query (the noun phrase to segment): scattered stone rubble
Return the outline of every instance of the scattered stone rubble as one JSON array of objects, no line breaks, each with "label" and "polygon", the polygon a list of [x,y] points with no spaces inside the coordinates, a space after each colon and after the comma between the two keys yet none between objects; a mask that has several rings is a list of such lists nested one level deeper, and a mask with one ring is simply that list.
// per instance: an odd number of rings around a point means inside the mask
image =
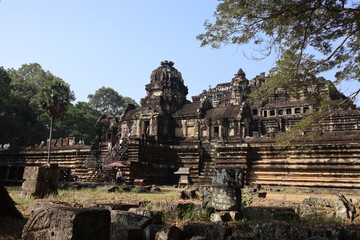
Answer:
[{"label": "scattered stone rubble", "polygon": [[[155,206],[163,211],[144,209],[145,202],[129,203],[95,203],[91,208],[85,208],[73,204],[44,200],[36,200],[31,207],[32,213],[23,231],[23,239],[71,239],[150,240],[205,240],[258,239],[360,239],[360,231],[347,227],[308,227],[294,226],[286,222],[297,221],[299,217],[292,208],[256,207],[248,207],[242,210],[240,209],[241,203],[242,171],[238,170],[227,170],[221,169],[216,172],[211,186],[200,186],[203,208],[191,202],[180,201],[152,203]],[[338,195],[338,199],[333,204],[328,200],[314,196],[304,200],[302,204],[308,208],[323,209],[336,209],[336,216],[344,215],[350,221],[356,217],[356,209],[353,204],[342,195]],[[195,212],[205,211],[208,207],[216,211],[211,215],[211,222],[183,222],[183,226],[173,225],[165,225],[163,221],[165,212],[168,217],[175,212],[174,219],[179,218],[191,209]],[[266,216],[273,220],[248,222],[249,230],[249,237],[243,237],[234,227],[235,221],[240,219],[240,215],[249,214]]]},{"label": "scattered stone rubble", "polygon": [[306,199],[300,204],[297,210],[301,217],[312,215],[324,215],[328,217],[337,217],[343,221],[347,221],[352,222],[357,217],[356,212],[356,208],[353,203],[349,200],[342,194],[337,194],[337,197],[333,203],[326,199],[315,196],[311,196],[310,198]]}]

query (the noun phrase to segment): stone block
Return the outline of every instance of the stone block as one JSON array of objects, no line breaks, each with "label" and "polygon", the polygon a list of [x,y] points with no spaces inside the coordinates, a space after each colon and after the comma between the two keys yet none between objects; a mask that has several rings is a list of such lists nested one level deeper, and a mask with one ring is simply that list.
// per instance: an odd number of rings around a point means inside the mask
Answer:
[{"label": "stone block", "polygon": [[123,225],[115,223],[112,223],[111,225],[110,236],[110,240],[143,240],[143,229],[134,227],[123,226]]},{"label": "stone block", "polygon": [[316,196],[311,196],[308,198],[303,200],[302,203],[304,205],[316,207],[331,207],[331,206],[330,202],[326,199]]},{"label": "stone block", "polygon": [[143,236],[143,240],[154,240],[155,238],[156,233],[161,230],[161,229],[165,227],[164,225],[158,225],[150,224],[152,225],[148,225],[144,230]]},{"label": "stone block", "polygon": [[213,222],[220,222],[235,221],[240,219],[240,212],[236,211],[218,211],[220,212],[216,212],[211,215],[210,220]]},{"label": "stone block", "polygon": [[23,195],[31,195],[37,197],[42,197],[50,193],[57,193],[58,185],[58,181],[60,173],[60,170],[57,165],[51,165],[50,167],[46,166],[33,166],[25,167],[24,174],[24,178],[25,180],[22,185]]},{"label": "stone block", "polygon": [[50,207],[46,204],[44,208],[40,208],[33,210],[28,220],[23,229],[22,238],[28,240],[46,239],[51,240],[63,240],[65,239],[80,240],[84,239],[89,240],[108,240],[110,237],[110,214],[108,210],[94,209],[78,209],[66,207],[60,207],[56,206]]},{"label": "stone block", "polygon": [[26,167],[25,167],[23,175],[23,179],[28,180],[37,180],[39,175],[39,171],[41,171],[41,168],[38,166],[28,166]]},{"label": "stone block", "polygon": [[132,208],[136,208],[139,206],[135,204],[119,203],[97,203],[99,204],[95,204],[94,207],[103,208],[103,209],[112,210],[118,210],[127,211]]},{"label": "stone block", "polygon": [[145,217],[145,216],[126,211],[112,210],[111,213],[111,222],[117,223],[127,227],[131,227],[140,228],[144,229],[146,226],[150,225],[152,221],[149,217]]},{"label": "stone block", "polygon": [[231,229],[226,223],[221,222],[219,223],[190,223],[183,226],[183,230],[184,236],[182,236],[186,239],[189,239],[195,236],[203,236],[208,240],[214,240],[225,239],[232,234],[232,230]]},{"label": "stone block", "polygon": [[234,187],[214,186],[201,186],[200,189],[201,194],[202,198],[202,207],[207,208],[213,208],[217,210],[225,210],[223,211],[230,210],[240,210],[241,208],[241,191],[240,187]]},{"label": "stone block", "polygon": [[161,224],[163,223],[162,218],[163,220],[163,212],[159,211],[147,210],[148,209],[138,208],[130,208],[129,211],[130,212],[150,218],[152,220],[152,224]]},{"label": "stone block", "polygon": [[182,235],[182,231],[178,228],[175,226],[167,226],[169,227],[165,227],[158,231],[155,236],[155,240],[180,240]]},{"label": "stone block", "polygon": [[215,171],[215,174],[212,179],[212,185],[216,186],[233,187],[237,187],[242,188],[244,185],[244,170],[242,169],[219,169]]}]

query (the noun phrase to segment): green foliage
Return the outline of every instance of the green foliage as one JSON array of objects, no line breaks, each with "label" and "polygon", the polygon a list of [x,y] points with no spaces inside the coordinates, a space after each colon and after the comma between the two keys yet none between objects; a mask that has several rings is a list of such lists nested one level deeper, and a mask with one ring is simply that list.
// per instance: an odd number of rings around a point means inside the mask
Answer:
[{"label": "green foliage", "polygon": [[69,105],[70,105],[71,101],[75,100],[74,94],[71,92],[69,84],[65,83],[65,82],[58,78],[54,78],[53,80],[45,82],[43,86],[41,87],[37,96],[36,101],[39,105],[50,117],[54,119],[58,119],[66,110]]},{"label": "green foliage", "polygon": [[42,69],[40,65],[36,63],[31,64],[24,64],[18,70],[10,69],[6,70],[6,73],[10,79],[10,91],[8,97],[8,104],[6,105],[6,109],[3,115],[4,117],[2,124],[4,125],[2,135],[1,133],[4,142],[9,142],[13,145],[23,146],[26,145],[31,145],[36,143],[40,143],[44,138],[43,132],[47,132],[47,127],[48,121],[42,121],[47,118],[41,117],[42,111],[36,100],[39,96],[40,88],[47,82],[57,78],[49,72]]},{"label": "green foliage", "polygon": [[254,195],[249,193],[244,193],[243,191],[241,198],[242,196],[242,207],[248,207],[252,204],[254,197]]},{"label": "green foliage", "polygon": [[136,103],[133,99],[121,96],[113,90],[109,88],[102,88],[94,94],[92,103],[84,102],[79,102],[74,105],[70,103],[75,98],[68,84],[58,77],[54,76],[51,72],[43,70],[39,63],[23,64],[19,69],[5,69],[0,66],[0,143],[11,143],[12,146],[27,146],[37,144],[48,138],[48,133],[51,126],[49,123],[51,119],[48,114],[56,119],[53,134],[54,138],[59,138],[74,137],[77,139],[84,139],[86,144],[94,144],[95,134],[94,124],[102,112],[97,111],[93,103],[96,102],[100,104],[99,107],[100,110],[102,100],[106,110],[109,105],[112,109],[108,113],[115,112],[118,116],[127,103]]},{"label": "green foliage", "polygon": [[188,204],[184,206],[186,207],[180,207],[178,206],[176,210],[177,211],[177,215],[180,220],[189,220],[194,218],[196,213],[195,209],[195,205],[191,203]]},{"label": "green foliage", "polygon": [[[196,36],[201,42],[201,46],[209,45],[215,49],[227,44],[251,45],[260,55],[254,59],[261,59],[276,51],[278,58],[275,68],[271,70],[272,78],[258,92],[264,95],[269,95],[274,89],[282,87],[294,94],[300,89],[304,89],[305,83],[313,82],[319,74],[332,69],[338,70],[335,76],[338,81],[347,80],[360,80],[360,26],[360,3],[352,1],[340,0],[329,1],[305,0],[291,0],[287,1],[267,0],[252,1],[248,0],[221,0],[215,12],[215,23],[205,22],[205,33]],[[353,94],[359,94],[359,89],[355,89]],[[316,55],[309,54],[316,51]]]},{"label": "green foliage", "polygon": [[68,136],[72,136],[78,139],[83,139],[86,144],[93,144],[95,140],[96,133],[94,129],[94,125],[100,114],[100,113],[95,110],[91,107],[89,103],[85,102],[78,102],[74,105],[70,105],[64,115],[57,120],[54,127],[54,138],[58,138]]},{"label": "green foliage", "polygon": [[134,100],[128,97],[124,97],[122,96],[117,92],[114,89],[110,88],[102,87],[95,92],[95,94],[92,94],[88,95],[89,102],[94,109],[101,113],[103,113],[115,116],[121,115],[122,111],[127,104],[130,103],[136,104]]}]

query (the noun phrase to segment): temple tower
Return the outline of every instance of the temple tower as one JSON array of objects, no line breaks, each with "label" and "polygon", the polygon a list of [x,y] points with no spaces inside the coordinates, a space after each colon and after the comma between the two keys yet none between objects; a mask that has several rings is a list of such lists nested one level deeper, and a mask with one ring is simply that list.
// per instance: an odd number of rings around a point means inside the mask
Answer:
[{"label": "temple tower", "polygon": [[141,105],[144,107],[148,107],[157,111],[163,114],[171,114],[184,106],[186,102],[186,96],[188,93],[188,89],[185,85],[181,73],[177,69],[173,67],[174,63],[166,60],[161,62],[161,66],[152,71],[150,84],[147,84],[145,88],[147,93],[147,96],[141,100]]}]

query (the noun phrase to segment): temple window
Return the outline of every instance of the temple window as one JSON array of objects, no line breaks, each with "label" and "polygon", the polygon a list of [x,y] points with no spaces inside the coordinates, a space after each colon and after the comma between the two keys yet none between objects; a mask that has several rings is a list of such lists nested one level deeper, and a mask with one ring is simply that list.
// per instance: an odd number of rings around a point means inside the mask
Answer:
[{"label": "temple window", "polygon": [[270,116],[274,116],[275,114],[275,110],[270,110]]},{"label": "temple window", "polygon": [[253,109],[252,111],[253,115],[258,115],[258,109]]},{"label": "temple window", "polygon": [[304,107],[303,109],[304,113],[308,112],[309,108],[310,107]]},{"label": "temple window", "polygon": [[286,109],[286,114],[292,114],[292,109]]},{"label": "temple window", "polygon": [[278,115],[283,115],[283,110],[281,109],[279,110],[278,111]]},{"label": "temple window", "polygon": [[266,117],[267,117],[267,111],[265,111],[267,110],[263,111],[263,116]]},{"label": "temple window", "polygon": [[295,108],[295,113],[298,113],[296,114],[301,113],[301,109],[299,108]]}]

